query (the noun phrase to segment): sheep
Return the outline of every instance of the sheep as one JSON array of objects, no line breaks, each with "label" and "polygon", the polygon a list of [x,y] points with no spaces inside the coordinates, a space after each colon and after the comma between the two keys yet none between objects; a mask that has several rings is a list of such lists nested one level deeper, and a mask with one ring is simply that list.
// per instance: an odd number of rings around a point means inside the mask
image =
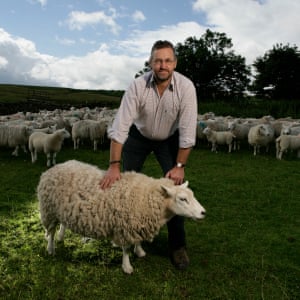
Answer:
[{"label": "sheep", "polygon": [[43,132],[48,134],[51,133],[55,132],[57,128],[56,129],[56,124],[54,125],[42,128],[35,128],[34,127],[33,132]]},{"label": "sheep", "polygon": [[0,146],[14,148],[14,150],[12,153],[13,156],[18,156],[20,147],[23,149],[24,153],[27,153],[26,145],[27,145],[29,136],[32,132],[32,128],[24,125],[10,125],[4,124],[6,125],[0,125]]},{"label": "sheep", "polygon": [[283,125],[281,132],[281,134],[288,135],[296,135],[300,134],[300,126],[296,126],[292,124],[288,125]]},{"label": "sheep", "polygon": [[98,121],[87,119],[83,120],[80,120],[74,123],[72,127],[72,137],[74,145],[75,150],[79,148],[79,144],[81,139],[90,139],[93,143],[93,148],[95,152],[98,148],[98,144],[99,140],[102,144],[103,143],[106,132],[107,126],[106,122],[101,120],[102,121]]},{"label": "sheep", "polygon": [[129,259],[130,246],[134,245],[134,252],[139,258],[146,255],[141,245],[142,241],[152,241],[159,232],[161,227],[176,214],[196,220],[204,219],[205,215],[205,210],[195,198],[192,190],[188,188],[188,181],[181,185],[176,186],[173,181],[167,178],[156,179],[134,171],[122,173],[121,179],[115,182],[110,189],[101,189],[98,184],[106,172],[94,166],[74,159],[63,163],[58,164],[44,172],[41,176],[37,188],[37,197],[39,201],[40,217],[46,232],[45,236],[48,240],[47,249],[49,254],[55,254],[55,234],[57,225],[61,224],[57,239],[63,241],[65,228],[69,228],[73,232],[96,239],[109,238],[113,244],[121,247],[123,251],[122,268],[125,273],[132,274],[133,268]]},{"label": "sheep", "polygon": [[282,159],[282,154],[288,150],[297,150],[297,157],[300,158],[300,135],[294,136],[296,135],[280,135],[276,140],[276,158],[280,160]]},{"label": "sheep", "polygon": [[274,141],[274,135],[275,135],[273,127],[269,124],[259,124],[250,128],[248,135],[248,141],[249,145],[253,146],[254,150],[253,155],[257,155],[260,151],[260,149],[262,146],[266,147],[266,152],[270,151],[269,150],[270,142]]},{"label": "sheep", "polygon": [[217,131],[213,130],[209,127],[207,127],[203,130],[203,134],[205,134],[207,138],[208,141],[212,143],[212,146],[211,151],[213,152],[217,152],[217,145],[228,145],[228,152],[231,153],[233,140],[234,140],[235,136],[232,132],[228,131]]},{"label": "sheep", "polygon": [[247,123],[240,123],[238,122],[240,121],[236,120],[228,123],[228,130],[233,133],[235,137],[233,145],[233,149],[235,150],[239,150],[240,148],[240,143],[244,141],[247,141],[248,135],[251,125],[250,125]]},{"label": "sheep", "polygon": [[37,160],[37,152],[45,152],[47,159],[47,166],[50,167],[51,165],[51,153],[52,155],[52,164],[55,165],[56,163],[56,159],[57,153],[61,150],[62,144],[65,138],[69,138],[70,134],[65,128],[57,130],[53,133],[48,134],[43,132],[34,132],[29,136],[28,146],[31,154],[32,162],[34,164]]},{"label": "sheep", "polygon": [[203,132],[203,131],[206,126],[205,122],[201,121],[200,120],[197,124],[196,131],[196,139],[197,143],[200,143],[202,141],[207,140],[207,139],[204,133]]}]

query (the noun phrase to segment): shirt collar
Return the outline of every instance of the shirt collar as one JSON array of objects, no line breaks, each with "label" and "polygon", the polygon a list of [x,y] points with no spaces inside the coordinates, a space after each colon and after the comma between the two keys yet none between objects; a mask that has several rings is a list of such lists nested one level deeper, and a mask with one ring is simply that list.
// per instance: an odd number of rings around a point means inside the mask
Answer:
[{"label": "shirt collar", "polygon": [[[154,74],[153,71],[150,71],[149,77],[147,81],[147,87],[154,86],[155,82],[154,78]],[[174,71],[173,73],[168,89],[169,87],[169,90],[173,91],[174,83]]]}]

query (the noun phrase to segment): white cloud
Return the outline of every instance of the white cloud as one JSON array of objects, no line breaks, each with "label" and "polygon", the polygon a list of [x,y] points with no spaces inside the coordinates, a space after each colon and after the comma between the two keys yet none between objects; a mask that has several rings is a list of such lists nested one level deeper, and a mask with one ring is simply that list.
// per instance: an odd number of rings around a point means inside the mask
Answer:
[{"label": "white cloud", "polygon": [[[194,35],[202,35],[205,29],[194,22],[188,23],[182,23],[172,26],[165,26],[155,31],[133,31],[130,40],[123,41],[119,40],[105,44],[101,44],[96,51],[88,53],[83,56],[70,56],[63,58],[59,58],[38,53],[35,46],[31,41],[11,36],[3,30],[0,30],[0,56],[7,61],[5,74],[0,68],[0,80],[5,78],[6,82],[11,79],[14,83],[45,85],[87,89],[126,89],[138,71],[142,69],[149,56],[151,47],[156,40],[168,38],[172,43],[182,42],[192,31]],[[123,54],[112,54],[112,50],[116,51]]]},{"label": "white cloud", "polygon": [[126,89],[131,81],[133,80],[134,76],[143,66],[144,59],[134,57],[125,55],[114,55],[110,54],[110,48],[105,44],[101,45],[97,51],[91,52],[84,56],[72,56],[61,58],[40,54],[36,49],[34,43],[24,39],[12,36],[0,28],[0,82],[5,83],[26,84],[30,85],[33,84],[49,86],[56,86],[85,89]]},{"label": "white cloud", "polygon": [[207,30],[196,22],[181,22],[177,24],[169,26],[164,26],[155,30],[149,31],[133,30],[129,40],[118,41],[117,45],[123,52],[128,53],[128,55],[139,57],[146,56],[148,57],[150,55],[150,51],[153,44],[156,40],[163,40],[167,39],[175,45],[179,42],[184,42],[187,37],[194,36],[200,36]]},{"label": "white cloud", "polygon": [[42,61],[33,68],[30,75],[34,78],[40,78],[49,79],[53,82],[57,82],[61,86],[66,86],[81,89],[125,89],[131,80],[132,81],[139,67],[140,63],[139,59],[132,58],[125,56],[113,56],[104,48],[88,54],[83,57],[69,57],[62,59],[57,59],[48,63],[42,62]]},{"label": "white cloud", "polygon": [[139,22],[147,20],[146,19],[145,14],[144,16],[143,12],[137,10],[133,13],[132,17],[135,22]]},{"label": "white cloud", "polygon": [[0,57],[0,69],[3,68],[3,69],[7,66],[8,62],[6,58],[1,56]]},{"label": "white cloud", "polygon": [[115,15],[113,11],[111,16],[107,15],[102,11],[100,11],[88,13],[81,11],[72,11],[69,15],[69,16],[66,22],[71,30],[81,30],[85,27],[88,26],[92,26],[100,24],[103,24],[107,26],[113,34],[118,34],[118,33],[121,29],[121,28],[115,21]]},{"label": "white cloud", "polygon": [[55,37],[56,41],[58,41],[60,44],[65,45],[74,45],[75,43],[75,41],[71,39],[61,38],[57,36]]},{"label": "white cloud", "polygon": [[34,4],[37,3],[41,5],[43,7],[45,7],[47,4],[47,0],[28,0],[29,2]]},{"label": "white cloud", "polygon": [[300,0],[268,0],[264,1],[244,0],[233,0],[229,1],[221,0],[198,0],[193,3],[193,10],[205,13],[208,26],[214,31],[226,33],[227,37],[231,38],[233,43],[235,52],[247,58],[247,64],[252,63],[257,56],[262,56],[266,51],[271,49],[276,43],[291,44],[299,44],[300,38],[300,20],[298,15],[300,10]]},{"label": "white cloud", "polygon": [[0,55],[2,62],[5,62],[0,70],[0,82],[5,83],[12,83],[10,82],[26,84],[39,82],[39,78],[29,81],[32,79],[30,75],[31,69],[40,61],[47,61],[51,59],[51,56],[43,55],[37,52],[34,43],[28,40],[10,35],[7,32],[0,28]]}]

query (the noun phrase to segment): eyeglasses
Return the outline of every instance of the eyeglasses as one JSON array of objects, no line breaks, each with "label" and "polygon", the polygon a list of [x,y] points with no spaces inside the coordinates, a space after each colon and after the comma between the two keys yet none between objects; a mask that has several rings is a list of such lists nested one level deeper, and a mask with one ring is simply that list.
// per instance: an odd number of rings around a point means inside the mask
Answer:
[{"label": "eyeglasses", "polygon": [[160,59],[157,59],[153,60],[154,65],[160,65],[164,64],[169,66],[173,64],[175,60],[169,59],[164,59],[166,60]]}]

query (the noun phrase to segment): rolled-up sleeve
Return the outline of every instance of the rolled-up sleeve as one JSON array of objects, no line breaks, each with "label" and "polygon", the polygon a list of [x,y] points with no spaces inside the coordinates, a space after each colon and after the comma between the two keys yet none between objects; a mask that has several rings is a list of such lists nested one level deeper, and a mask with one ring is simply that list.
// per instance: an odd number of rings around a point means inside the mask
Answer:
[{"label": "rolled-up sleeve", "polygon": [[197,118],[198,112],[197,97],[195,88],[193,83],[189,80],[178,86],[179,90],[178,93],[180,94],[181,102],[181,107],[180,111],[178,128],[179,130],[179,148],[189,148],[194,146],[196,142],[196,136]]},{"label": "rolled-up sleeve", "polygon": [[129,129],[137,115],[137,96],[136,91],[135,82],[133,82],[125,93],[122,98],[121,103],[115,118],[112,125],[108,130],[108,137],[118,142],[119,143],[124,144],[128,136]]}]

